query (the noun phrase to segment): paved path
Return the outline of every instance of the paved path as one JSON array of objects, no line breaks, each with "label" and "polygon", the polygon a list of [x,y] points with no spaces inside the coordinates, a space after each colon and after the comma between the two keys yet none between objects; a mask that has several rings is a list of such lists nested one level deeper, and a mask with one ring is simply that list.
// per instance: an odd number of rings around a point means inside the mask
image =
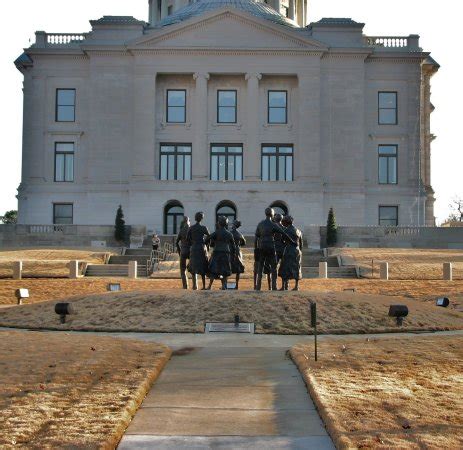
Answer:
[{"label": "paved path", "polygon": [[[226,339],[222,334],[220,346],[198,347],[185,355],[174,355],[138,410],[119,446],[120,450],[137,449],[259,449],[313,449],[322,450],[335,448],[326,432],[297,368],[286,355],[286,349],[241,346],[224,348],[223,344]],[[235,336],[231,336],[230,344],[234,343]]]}]

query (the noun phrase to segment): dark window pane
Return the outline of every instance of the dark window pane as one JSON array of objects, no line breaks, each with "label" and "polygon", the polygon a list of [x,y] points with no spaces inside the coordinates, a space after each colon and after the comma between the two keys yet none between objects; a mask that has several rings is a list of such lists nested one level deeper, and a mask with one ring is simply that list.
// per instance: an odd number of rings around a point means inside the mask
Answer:
[{"label": "dark window pane", "polygon": [[293,150],[293,148],[291,147],[279,147],[278,151],[280,152],[278,153],[291,154],[292,154]]},{"label": "dark window pane", "polygon": [[168,179],[170,180],[174,180],[175,178],[175,155],[169,155],[168,158]]},{"label": "dark window pane", "polygon": [[286,108],[286,99],[287,97],[286,92],[269,92],[269,107],[279,107]]},{"label": "dark window pane", "polygon": [[379,108],[391,108],[395,109],[397,106],[397,95],[398,94],[394,93],[381,92],[380,94],[379,92]]},{"label": "dark window pane", "polygon": [[396,146],[392,146],[382,145],[380,146],[379,147],[379,151],[380,155],[396,155],[397,153],[397,148]]},{"label": "dark window pane", "polygon": [[191,156],[189,155],[185,155],[185,180],[191,180]]},{"label": "dark window pane", "polygon": [[397,182],[397,159],[394,157],[389,157],[388,160],[389,164],[388,165],[388,182],[392,184],[396,184]]},{"label": "dark window pane", "polygon": [[263,147],[263,153],[276,153],[276,148],[274,147]]},{"label": "dark window pane", "polygon": [[242,180],[242,156],[237,156],[235,159],[235,180],[240,181]]},{"label": "dark window pane", "polygon": [[161,158],[161,177],[160,175],[161,180],[167,180],[168,172],[167,168],[168,162],[168,156],[166,155],[162,155]]},{"label": "dark window pane", "polygon": [[221,123],[236,123],[235,110],[236,112],[235,107],[219,107],[219,113],[218,122]]},{"label": "dark window pane", "polygon": [[57,109],[57,121],[68,122],[73,122],[75,119],[75,115],[74,106],[58,106]]},{"label": "dark window pane", "polygon": [[382,124],[396,124],[396,110],[386,109],[381,109],[379,112],[379,123]]},{"label": "dark window pane", "polygon": [[64,154],[56,154],[55,159],[55,181],[60,182],[64,181],[65,165],[65,161]]},{"label": "dark window pane", "polygon": [[269,156],[263,156],[262,159],[262,180],[265,181],[269,181]]},{"label": "dark window pane", "polygon": [[57,92],[57,104],[61,106],[66,106],[64,105],[73,106],[75,105],[75,90],[65,89],[59,89]]},{"label": "dark window pane", "polygon": [[218,156],[213,155],[211,159],[211,180],[216,181],[218,180]]},{"label": "dark window pane", "polygon": [[177,180],[184,180],[184,157],[183,155],[179,155],[178,157],[177,155]]},{"label": "dark window pane", "polygon": [[54,209],[54,218],[53,222],[56,224],[72,224],[73,220],[73,204],[54,204],[53,211]]},{"label": "dark window pane", "polygon": [[68,182],[72,182],[74,178],[74,155],[69,153],[70,154],[65,154],[65,181]]},{"label": "dark window pane", "polygon": [[167,122],[172,123],[184,123],[185,121],[185,108],[183,107],[168,107],[168,111]]},{"label": "dark window pane", "polygon": [[379,208],[379,219],[380,225],[391,226],[397,226],[398,224],[398,208],[394,206],[383,206]]},{"label": "dark window pane", "polygon": [[286,109],[282,108],[270,108],[269,111],[269,123],[286,123]]},{"label": "dark window pane", "polygon": [[272,181],[276,181],[277,161],[276,157],[270,157],[269,177],[269,180]]},{"label": "dark window pane", "polygon": [[55,145],[56,150],[60,152],[74,152],[74,143],[56,143]]},{"label": "dark window pane", "polygon": [[226,161],[226,157],[224,156],[219,156],[219,180],[225,180]]},{"label": "dark window pane", "polygon": [[218,105],[221,106],[235,107],[236,105],[236,92],[234,91],[219,91],[218,96]]},{"label": "dark window pane", "polygon": [[286,158],[286,181],[293,181],[293,163],[292,156],[290,156]]},{"label": "dark window pane", "polygon": [[387,158],[381,157],[379,159],[379,183],[382,184],[386,184],[387,182],[387,168],[388,170]]},{"label": "dark window pane", "polygon": [[184,91],[179,90],[177,91],[173,90],[169,90],[168,93],[168,106],[179,106],[184,107],[186,104],[186,92]]}]

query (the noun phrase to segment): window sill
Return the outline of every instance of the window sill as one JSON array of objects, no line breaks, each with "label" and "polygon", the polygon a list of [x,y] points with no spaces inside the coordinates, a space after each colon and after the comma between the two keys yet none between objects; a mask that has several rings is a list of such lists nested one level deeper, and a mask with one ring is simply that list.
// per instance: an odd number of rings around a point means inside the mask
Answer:
[{"label": "window sill", "polygon": [[160,124],[160,128],[163,129],[165,129],[171,127],[183,127],[188,129],[191,128],[191,122],[180,122],[176,123],[172,122],[161,122]]},{"label": "window sill", "polygon": [[221,123],[215,122],[210,124],[212,128],[223,127],[234,127],[239,130],[242,128],[242,124],[240,123]]}]

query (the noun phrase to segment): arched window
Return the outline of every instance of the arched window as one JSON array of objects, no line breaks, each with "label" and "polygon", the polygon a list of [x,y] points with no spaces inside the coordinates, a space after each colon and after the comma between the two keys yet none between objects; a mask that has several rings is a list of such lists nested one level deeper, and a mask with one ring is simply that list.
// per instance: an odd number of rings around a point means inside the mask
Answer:
[{"label": "arched window", "polygon": [[173,235],[177,234],[179,230],[180,224],[183,218],[184,214],[184,210],[183,206],[180,202],[176,201],[171,201],[165,206],[164,211],[164,234]]},{"label": "arched window", "polygon": [[237,211],[236,207],[232,202],[228,201],[222,201],[217,205],[216,212],[216,222],[218,221],[218,217],[220,216],[224,216],[228,218],[229,223],[236,219],[237,217]]},{"label": "arched window", "polygon": [[275,214],[280,214],[284,216],[288,215],[288,208],[285,203],[284,203],[280,201],[276,201],[271,204],[270,207],[274,209]]}]

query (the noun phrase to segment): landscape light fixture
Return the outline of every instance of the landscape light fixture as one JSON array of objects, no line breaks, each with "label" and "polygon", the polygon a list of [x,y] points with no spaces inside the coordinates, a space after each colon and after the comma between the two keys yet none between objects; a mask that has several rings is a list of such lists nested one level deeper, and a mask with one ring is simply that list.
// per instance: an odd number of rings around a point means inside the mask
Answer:
[{"label": "landscape light fixture", "polygon": [[356,289],[354,288],[346,288],[342,290],[345,292],[356,292]]},{"label": "landscape light fixture", "polygon": [[16,289],[15,294],[17,299],[17,303],[18,305],[22,305],[23,303],[23,299],[31,297],[29,295],[29,291],[28,289],[20,288],[18,289]]},{"label": "landscape light fixture", "polygon": [[227,282],[226,286],[227,290],[236,290],[236,282]]},{"label": "landscape light fixture", "polygon": [[108,291],[113,292],[121,291],[121,287],[120,283],[109,283],[107,287]]},{"label": "landscape light fixture", "polygon": [[441,298],[437,298],[436,303],[437,306],[444,307],[448,307],[450,303],[449,298],[445,297],[439,297]]},{"label": "landscape light fixture", "polygon": [[397,326],[401,326],[403,323],[404,317],[408,316],[409,311],[407,306],[405,305],[390,305],[389,311],[388,315],[391,317],[395,317],[396,318]]},{"label": "landscape light fixture", "polygon": [[240,321],[240,316],[237,314],[235,314],[234,319],[234,323],[235,327],[239,327]]},{"label": "landscape light fixture", "polygon": [[61,324],[64,324],[66,321],[66,316],[74,313],[73,306],[69,303],[57,303],[55,306],[55,313],[59,315]]},{"label": "landscape light fixture", "polygon": [[315,361],[319,360],[318,359],[318,355],[317,336],[317,305],[315,301],[310,300],[309,306],[310,310],[310,320],[311,326],[314,330],[314,341],[315,353],[314,351]]}]

